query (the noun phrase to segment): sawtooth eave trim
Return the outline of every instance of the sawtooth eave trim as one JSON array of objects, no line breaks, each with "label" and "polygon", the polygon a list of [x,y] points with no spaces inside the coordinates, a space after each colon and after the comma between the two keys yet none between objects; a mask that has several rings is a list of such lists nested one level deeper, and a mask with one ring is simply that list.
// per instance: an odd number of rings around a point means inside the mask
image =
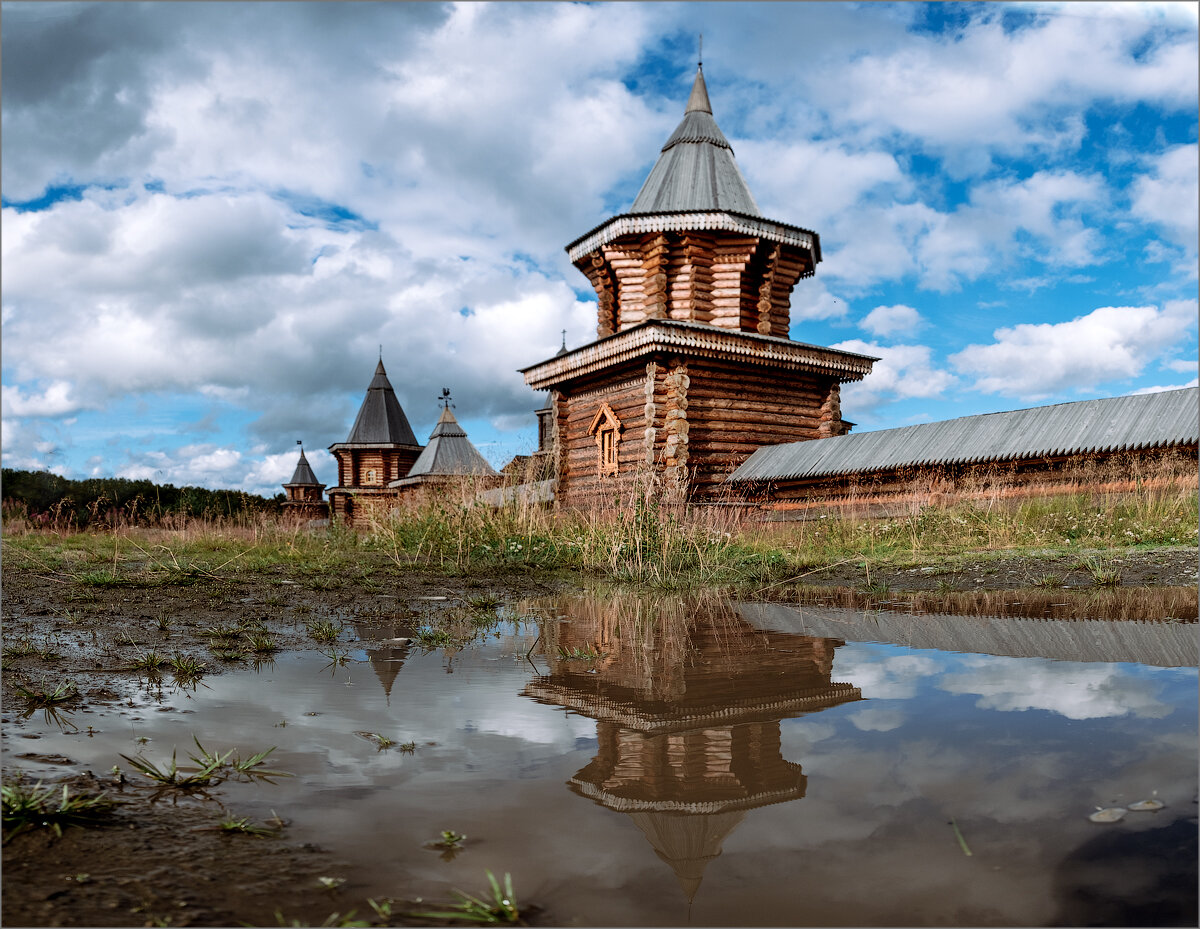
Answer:
[{"label": "sawtooth eave trim", "polygon": [[[814,265],[822,260],[819,235],[814,231],[753,215],[739,212],[710,209],[651,213],[624,213],[610,218],[567,245],[565,249],[572,262],[577,262],[601,247],[624,235],[663,232],[725,231],[756,236],[806,249],[812,253]],[[809,271],[800,277],[812,276],[813,271]]]},{"label": "sawtooth eave trim", "polygon": [[811,372],[837,378],[840,382],[857,381],[869,374],[877,358],[739,330],[719,328],[708,324],[673,320],[653,320],[636,325],[567,353],[520,370],[527,384],[535,389],[544,389],[657,353],[735,361],[779,369]]}]

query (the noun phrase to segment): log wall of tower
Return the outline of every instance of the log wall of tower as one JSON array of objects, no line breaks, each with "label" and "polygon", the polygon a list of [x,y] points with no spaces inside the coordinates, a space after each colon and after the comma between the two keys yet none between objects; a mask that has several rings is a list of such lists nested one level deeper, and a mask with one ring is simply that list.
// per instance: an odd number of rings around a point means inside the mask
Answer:
[{"label": "log wall of tower", "polygon": [[790,324],[790,295],[799,278],[813,273],[813,255],[805,249],[754,236],[697,231],[626,235],[578,260],[577,266],[589,279],[598,296],[597,338],[655,319],[675,319],[787,338]]}]

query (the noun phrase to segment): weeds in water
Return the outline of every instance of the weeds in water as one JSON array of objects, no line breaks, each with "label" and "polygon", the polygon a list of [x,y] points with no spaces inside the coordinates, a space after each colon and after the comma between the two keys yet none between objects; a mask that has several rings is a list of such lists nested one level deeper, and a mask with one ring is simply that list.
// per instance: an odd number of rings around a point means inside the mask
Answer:
[{"label": "weeds in water", "polygon": [[273,638],[267,635],[257,634],[248,634],[247,639],[248,643],[252,651],[257,654],[269,654],[278,650],[278,646]]},{"label": "weeds in water", "polygon": [[78,691],[75,684],[71,682],[62,682],[50,690],[44,682],[40,687],[15,684],[14,689],[17,695],[26,701],[28,707],[32,709],[57,707],[72,701],[78,697]]},{"label": "weeds in water", "polygon": [[606,653],[597,650],[594,646],[589,643],[582,647],[577,646],[570,649],[559,646],[557,649],[559,659],[566,661],[574,660],[585,661],[594,661],[606,656]]},{"label": "weeds in water", "polygon": [[452,892],[459,898],[457,903],[448,904],[450,910],[408,913],[403,915],[415,918],[430,918],[446,920],[483,923],[489,925],[522,925],[521,914],[512,886],[510,874],[505,873],[503,888],[490,870],[485,872],[491,889],[487,900],[456,890]]},{"label": "weeds in water", "polygon": [[465,834],[458,833],[454,830],[442,830],[440,839],[432,841],[430,845],[434,847],[443,848],[460,848],[467,837]]},{"label": "weeds in water", "polygon": [[100,823],[110,816],[117,804],[103,793],[96,795],[72,794],[68,785],[64,784],[60,792],[54,787],[43,788],[40,781],[32,787],[17,784],[3,786],[0,790],[2,797],[2,813],[5,843],[19,833],[37,828],[49,828],[60,838],[63,827],[74,825],[85,826]]},{"label": "weeds in water", "polygon": [[278,835],[278,831],[268,826],[254,823],[246,817],[222,819],[218,824],[216,828],[224,834],[240,834],[258,837],[274,837]]},{"label": "weeds in water", "polygon": [[196,679],[204,675],[207,669],[206,665],[197,658],[180,653],[176,653],[169,661],[173,675],[177,681],[184,682]]},{"label": "weeds in water", "polygon": [[315,620],[306,624],[306,629],[310,637],[315,641],[325,644],[335,642],[343,630],[343,625],[329,620]]},{"label": "weeds in water", "polygon": [[164,633],[169,631],[173,622],[167,613],[163,612],[158,615],[156,619],[156,626],[159,631]]},{"label": "weeds in water", "polygon": [[235,662],[244,661],[247,656],[245,652],[235,649],[220,647],[213,647],[213,655],[220,660],[228,662]]},{"label": "weeds in water", "polygon": [[40,648],[27,638],[18,640],[5,647],[2,654],[6,657],[18,658],[38,654]]},{"label": "weeds in water", "polygon": [[153,650],[146,652],[139,653],[126,670],[136,671],[151,675],[159,673],[163,667],[168,664],[168,659]]},{"label": "weeds in water", "polygon": [[499,596],[489,593],[473,597],[468,600],[468,604],[470,608],[477,611],[494,610],[503,602]]},{"label": "weeds in water", "polygon": [[260,780],[271,782],[274,777],[292,777],[292,773],[262,768],[264,760],[277,748],[274,746],[266,750],[255,754],[244,760],[235,754],[234,760],[229,765],[233,772],[242,777],[251,780]]},{"label": "weeds in water", "polygon": [[395,741],[377,732],[363,731],[356,731],[355,734],[375,744],[379,750],[385,750],[392,747],[395,743]]},{"label": "weeds in water", "polygon": [[454,639],[448,630],[423,626],[413,634],[413,643],[422,648],[431,649],[453,645]]},{"label": "weeds in water", "polygon": [[1035,588],[1046,589],[1053,589],[1062,586],[1062,576],[1055,574],[1044,574],[1032,580],[1031,586]]},{"label": "weeds in water", "polygon": [[224,759],[212,759],[194,771],[186,772],[177,766],[174,750],[170,763],[161,768],[145,758],[120,755],[134,770],[161,786],[186,790],[194,790],[211,786],[217,778],[217,773]]},{"label": "weeds in water", "polygon": [[416,746],[415,740],[407,742],[401,743],[397,746],[400,752],[410,754],[415,752]]}]

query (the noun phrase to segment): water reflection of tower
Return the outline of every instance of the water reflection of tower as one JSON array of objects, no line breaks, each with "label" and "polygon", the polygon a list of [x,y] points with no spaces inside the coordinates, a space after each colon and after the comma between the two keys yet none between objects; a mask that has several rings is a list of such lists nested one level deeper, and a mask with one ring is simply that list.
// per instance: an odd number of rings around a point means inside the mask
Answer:
[{"label": "water reflection of tower", "polygon": [[[695,897],[708,862],[720,854],[723,842],[752,808],[803,798],[807,782],[800,765],[782,758],[780,721],[862,698],[858,687],[831,681],[833,653],[840,640],[757,630],[742,619],[729,604],[719,600],[647,602],[618,597],[558,602],[563,620],[547,623],[542,633],[550,672],[530,682],[523,693],[541,702],[561,706],[596,720],[599,747],[595,758],[567,782],[571,790],[608,808],[629,815],[662,860],[673,869],[689,902]],[[590,661],[567,656],[590,652],[604,652],[604,657]]]},{"label": "water reflection of tower", "polygon": [[390,692],[397,677],[411,648],[411,639],[415,630],[411,620],[398,617],[389,625],[382,627],[375,623],[351,622],[360,641],[374,640],[386,643],[376,647],[365,649],[367,657],[376,676],[383,688],[390,705]]}]

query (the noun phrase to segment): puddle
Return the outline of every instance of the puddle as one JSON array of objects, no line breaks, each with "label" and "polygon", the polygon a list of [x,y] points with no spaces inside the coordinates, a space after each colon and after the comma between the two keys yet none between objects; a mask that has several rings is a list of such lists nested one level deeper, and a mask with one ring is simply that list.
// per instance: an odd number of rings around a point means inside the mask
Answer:
[{"label": "puddle", "polygon": [[[506,622],[468,642],[428,651],[403,638],[351,651],[344,664],[312,653],[278,655],[273,664],[207,679],[195,690],[152,692],[64,716],[11,721],[8,760],[35,776],[61,777],[67,764],[102,773],[137,751],[159,764],[193,749],[256,751],[274,745],[269,765],[295,774],[272,784],[227,782],[217,792],[230,813],[262,821],[277,811],[291,841],[318,843],[349,863],[340,899],[412,894],[447,900],[451,888],[481,889],[484,869],[511,873],[519,899],[537,903],[553,925],[1190,925],[1196,910],[1197,680],[1194,625],[908,616],[834,609],[611,595],[522,604]],[[1099,807],[1125,806],[1154,796],[1166,806],[1101,826],[1087,819]],[[448,829],[467,836],[453,855],[428,845]]]}]

